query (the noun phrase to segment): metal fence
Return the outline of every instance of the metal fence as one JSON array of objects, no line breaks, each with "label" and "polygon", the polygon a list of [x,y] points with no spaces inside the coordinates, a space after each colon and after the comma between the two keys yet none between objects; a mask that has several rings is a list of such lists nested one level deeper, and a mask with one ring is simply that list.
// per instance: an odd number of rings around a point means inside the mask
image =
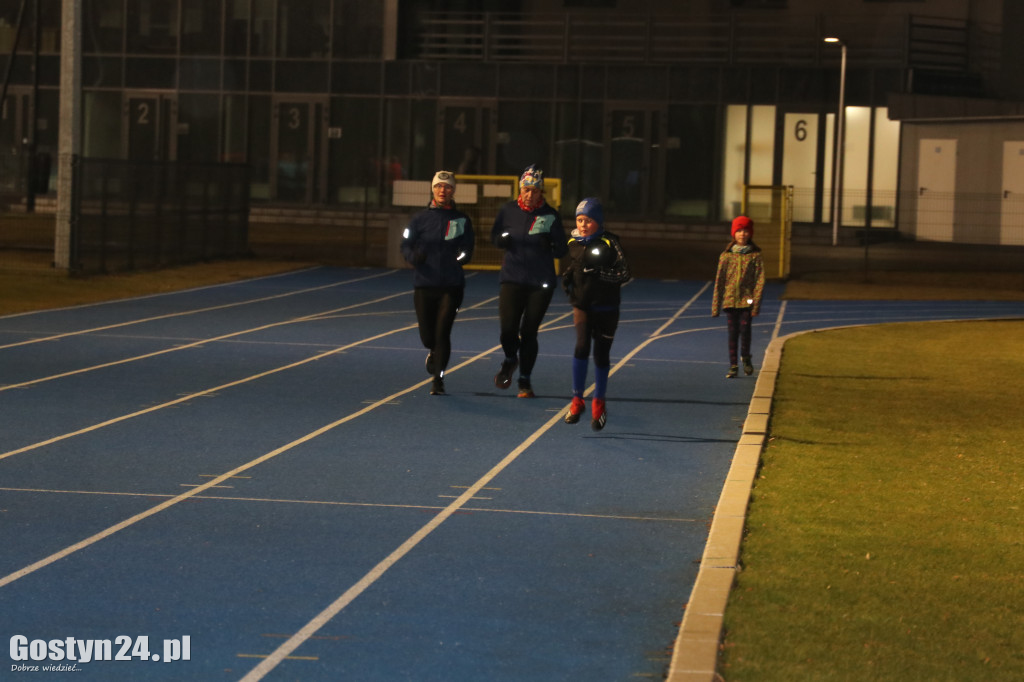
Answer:
[{"label": "metal fence", "polygon": [[248,254],[248,228],[250,168],[243,164],[206,164],[171,162],[146,162],[108,159],[80,158],[75,161],[75,185],[72,213],[71,270],[82,273],[108,272],[168,266],[210,259],[241,256]]}]

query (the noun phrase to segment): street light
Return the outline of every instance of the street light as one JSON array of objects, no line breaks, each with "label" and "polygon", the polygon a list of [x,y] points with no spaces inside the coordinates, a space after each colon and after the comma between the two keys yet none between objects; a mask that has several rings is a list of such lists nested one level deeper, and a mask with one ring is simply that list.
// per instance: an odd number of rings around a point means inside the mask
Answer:
[{"label": "street light", "polygon": [[840,198],[842,186],[844,141],[843,132],[845,117],[845,106],[844,101],[846,76],[847,46],[839,37],[826,37],[823,42],[840,44],[841,50],[840,85],[834,148],[835,147],[833,177],[833,200],[832,205],[833,217],[832,221],[833,233],[833,246],[838,245],[838,238],[840,219]]}]

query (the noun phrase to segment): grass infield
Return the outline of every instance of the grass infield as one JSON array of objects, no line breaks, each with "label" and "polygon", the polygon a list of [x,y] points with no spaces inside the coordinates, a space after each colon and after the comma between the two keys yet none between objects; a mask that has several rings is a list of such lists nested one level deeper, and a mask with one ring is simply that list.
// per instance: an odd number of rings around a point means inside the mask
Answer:
[{"label": "grass infield", "polygon": [[1023,473],[1021,468],[1024,392],[1024,321],[894,324],[808,334],[786,342],[776,388],[770,438],[752,494],[739,571],[725,615],[725,636],[718,667],[725,680],[761,682],[803,680],[991,681],[1024,679],[1024,631],[1019,626],[1024,597]]},{"label": "grass infield", "polygon": [[[1024,598],[1023,474],[1020,466],[1024,429],[1019,407],[1024,404],[1024,321],[895,324],[808,334],[791,340],[785,347],[773,409],[771,437],[752,496],[739,574],[727,608],[719,670],[729,682],[900,680],[904,682],[1024,680],[1024,631],[1019,627]],[[304,263],[254,259],[209,263],[157,271],[76,279],[47,274],[0,273],[0,315],[158,293],[306,268]],[[861,276],[838,273],[807,277],[787,284],[787,299],[1020,299],[1024,294],[1021,276],[937,275],[933,273],[887,273],[865,283]]]}]

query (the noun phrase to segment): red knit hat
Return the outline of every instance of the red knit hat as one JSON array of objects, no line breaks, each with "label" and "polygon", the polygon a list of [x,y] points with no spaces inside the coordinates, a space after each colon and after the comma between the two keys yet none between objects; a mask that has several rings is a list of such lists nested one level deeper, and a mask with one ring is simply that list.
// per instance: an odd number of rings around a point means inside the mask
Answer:
[{"label": "red knit hat", "polygon": [[752,237],[753,235],[754,223],[749,217],[742,215],[735,217],[732,222],[731,231],[731,235],[734,239],[737,231],[743,229],[750,231]]}]

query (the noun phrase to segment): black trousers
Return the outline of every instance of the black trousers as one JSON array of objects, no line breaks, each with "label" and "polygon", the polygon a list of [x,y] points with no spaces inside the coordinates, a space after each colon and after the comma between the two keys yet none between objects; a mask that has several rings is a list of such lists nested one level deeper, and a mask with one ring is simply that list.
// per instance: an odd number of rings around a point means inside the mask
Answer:
[{"label": "black trousers", "polygon": [[414,289],[414,304],[417,317],[420,337],[423,346],[433,353],[435,370],[438,376],[446,369],[451,353],[451,333],[458,310],[462,303],[465,287],[419,287]]},{"label": "black trousers", "polygon": [[586,360],[590,354],[591,340],[593,340],[593,354],[595,367],[606,368],[610,366],[610,352],[619,319],[619,309],[600,311],[586,311],[575,307],[573,311],[576,336],[576,342],[574,350],[574,358]]},{"label": "black trousers", "polygon": [[530,376],[539,352],[538,331],[553,295],[553,288],[534,287],[512,283],[501,283],[499,296],[500,342],[506,357],[513,358],[518,357],[520,376]]}]

